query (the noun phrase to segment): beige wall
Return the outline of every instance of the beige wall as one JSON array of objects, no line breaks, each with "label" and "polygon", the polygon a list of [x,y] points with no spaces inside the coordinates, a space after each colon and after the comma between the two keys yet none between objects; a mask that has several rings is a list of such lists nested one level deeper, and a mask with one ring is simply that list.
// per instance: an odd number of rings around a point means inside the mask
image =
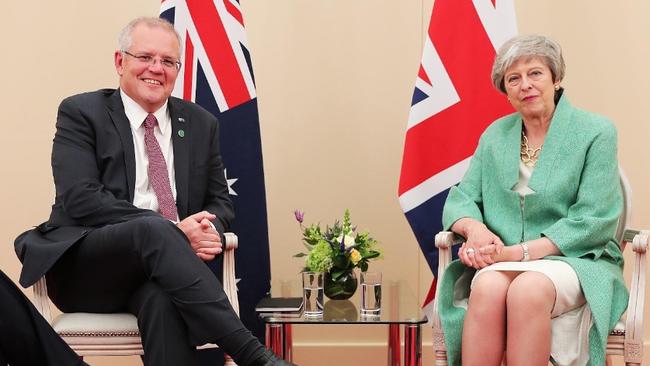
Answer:
[{"label": "beige wall", "polygon": [[[434,0],[242,0],[257,83],[265,164],[273,279],[294,279],[302,263],[290,256],[300,249],[299,234],[291,213],[296,207],[307,211],[307,221],[330,222],[350,207],[354,221],[382,241],[386,259],[371,266],[384,272],[386,277],[409,280],[420,297],[425,295],[431,276],[398,205],[396,195],[406,121],[425,28]],[[137,15],[157,15],[159,0],[98,2],[68,0],[57,2],[7,2],[1,30],[6,40],[0,68],[4,73],[5,86],[0,92],[3,108],[4,133],[0,134],[0,161],[4,174],[0,200],[6,208],[1,215],[0,241],[0,268],[17,281],[20,266],[13,253],[12,240],[19,232],[46,219],[53,194],[49,158],[56,108],[62,98],[74,93],[117,85],[112,63],[116,34],[124,23]],[[563,45],[568,66],[564,84],[574,105],[612,117],[619,130],[620,158],[635,190],[634,226],[649,227],[650,210],[645,205],[650,197],[645,166],[650,157],[645,144],[650,128],[645,118],[650,114],[650,103],[646,102],[650,85],[650,74],[645,70],[650,51],[648,47],[650,3],[642,0],[621,1],[515,1],[520,32],[549,34]],[[360,343],[374,350],[385,335],[384,330],[361,333],[351,329],[343,332],[332,330],[327,343]],[[296,330],[296,343],[317,349],[321,335],[309,329]],[[317,363],[299,351],[297,358],[310,365]],[[430,363],[429,348],[425,349],[425,364]],[[136,359],[125,359],[123,364],[138,364]],[[430,342],[430,333],[425,331],[425,342]]]}]

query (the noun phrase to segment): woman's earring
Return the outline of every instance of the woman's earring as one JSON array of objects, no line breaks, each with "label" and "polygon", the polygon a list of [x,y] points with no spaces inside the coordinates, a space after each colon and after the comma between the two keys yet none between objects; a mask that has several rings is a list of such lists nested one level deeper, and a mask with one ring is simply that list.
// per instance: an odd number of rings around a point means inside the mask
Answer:
[{"label": "woman's earring", "polygon": [[560,88],[560,85],[558,84],[555,85],[555,89],[557,92]]}]

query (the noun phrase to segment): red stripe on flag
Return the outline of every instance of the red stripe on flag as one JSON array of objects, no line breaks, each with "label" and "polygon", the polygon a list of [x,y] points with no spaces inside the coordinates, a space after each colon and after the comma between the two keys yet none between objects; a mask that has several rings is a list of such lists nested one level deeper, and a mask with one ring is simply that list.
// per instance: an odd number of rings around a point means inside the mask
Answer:
[{"label": "red stripe on flag", "polygon": [[434,276],[429,290],[426,296],[422,307],[426,306],[428,304],[435,299],[436,290],[437,284],[437,278],[438,277]]},{"label": "red stripe on flag", "polygon": [[244,25],[243,20],[243,18],[241,12],[228,0],[224,0],[225,5],[227,10],[242,26]]},{"label": "red stripe on flag", "polygon": [[497,118],[513,111],[505,96],[500,93],[492,86],[490,76],[495,51],[472,3],[468,1],[444,1],[440,0],[435,2],[429,29],[429,35],[460,98],[460,102],[434,115],[409,129],[406,136],[399,187],[398,191],[400,195],[440,172],[472,155],[481,134],[490,123]]},{"label": "red stripe on flag", "polygon": [[420,67],[418,74],[418,77],[422,80],[426,82],[427,84],[431,85],[431,82],[426,72],[422,66],[421,64]]},{"label": "red stripe on flag", "polygon": [[192,19],[203,44],[212,68],[217,78],[227,104],[230,107],[236,106],[245,102],[251,99],[233,50],[231,47],[224,25],[216,8],[212,1],[192,0],[186,1]]},{"label": "red stripe on flag", "polygon": [[194,48],[192,43],[188,32],[186,32],[185,47],[185,63],[184,74],[183,95],[183,99],[190,101],[192,100],[192,91],[193,87],[192,80],[193,76],[194,54]]}]

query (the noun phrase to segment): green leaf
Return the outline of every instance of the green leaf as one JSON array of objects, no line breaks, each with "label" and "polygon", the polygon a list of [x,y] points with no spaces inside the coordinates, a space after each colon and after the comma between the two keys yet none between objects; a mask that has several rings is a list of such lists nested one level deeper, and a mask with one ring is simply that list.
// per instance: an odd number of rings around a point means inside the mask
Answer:
[{"label": "green leaf", "polygon": [[366,272],[368,269],[368,262],[366,261],[361,261],[360,263],[359,261],[359,266],[361,270],[361,271]]},{"label": "green leaf", "polygon": [[380,256],[380,252],[374,251],[369,251],[367,255],[364,256],[364,259],[371,259],[376,258]]},{"label": "green leaf", "polygon": [[342,270],[333,270],[330,272],[332,280],[336,280],[343,275],[346,271],[345,269],[340,269]]},{"label": "green leaf", "polygon": [[349,258],[344,254],[340,253],[333,258],[333,263],[334,267],[341,268],[347,268],[350,262]]},{"label": "green leaf", "polygon": [[298,253],[296,254],[292,257],[297,258],[306,257],[308,255],[304,253]]},{"label": "green leaf", "polygon": [[331,286],[329,289],[329,296],[336,296],[343,293],[344,291],[343,287],[341,286]]}]

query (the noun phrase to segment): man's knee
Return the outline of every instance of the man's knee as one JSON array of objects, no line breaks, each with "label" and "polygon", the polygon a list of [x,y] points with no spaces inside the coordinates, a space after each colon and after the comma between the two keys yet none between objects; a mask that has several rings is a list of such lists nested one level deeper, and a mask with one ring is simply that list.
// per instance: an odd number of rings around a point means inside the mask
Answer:
[{"label": "man's knee", "polygon": [[160,216],[144,216],[128,221],[126,224],[136,229],[144,230],[148,233],[155,233],[168,231],[174,229],[175,231],[175,224],[168,220]]},{"label": "man's knee", "polygon": [[133,236],[135,244],[143,248],[168,248],[173,245],[188,246],[189,242],[182,232],[178,229],[174,223],[162,217],[154,216],[148,216],[137,218],[126,223],[128,229]]}]

